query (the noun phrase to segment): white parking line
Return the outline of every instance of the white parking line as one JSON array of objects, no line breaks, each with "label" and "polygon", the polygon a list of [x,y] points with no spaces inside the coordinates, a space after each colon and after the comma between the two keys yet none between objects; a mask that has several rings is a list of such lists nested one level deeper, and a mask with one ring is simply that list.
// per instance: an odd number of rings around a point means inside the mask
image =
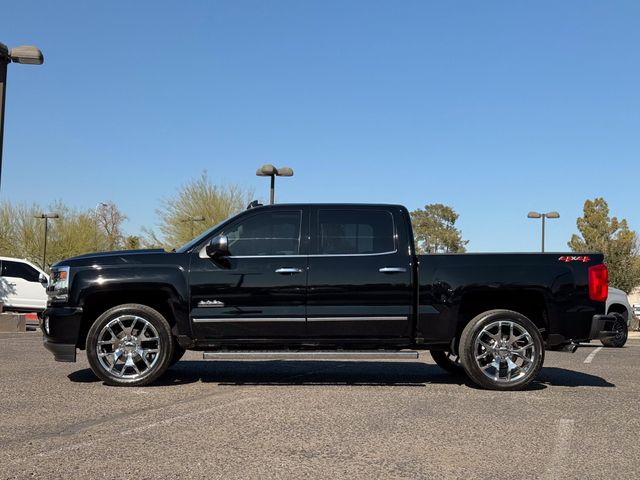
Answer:
[{"label": "white parking line", "polygon": [[602,347],[598,347],[591,352],[584,361],[585,364],[591,363],[596,354],[601,350],[602,350],[603,347],[601,346]]}]

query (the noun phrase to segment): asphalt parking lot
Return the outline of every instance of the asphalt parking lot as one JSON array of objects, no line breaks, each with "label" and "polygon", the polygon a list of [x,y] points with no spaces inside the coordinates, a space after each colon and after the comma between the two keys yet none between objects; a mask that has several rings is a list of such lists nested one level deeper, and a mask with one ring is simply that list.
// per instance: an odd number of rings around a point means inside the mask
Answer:
[{"label": "asphalt parking lot", "polygon": [[427,353],[420,362],[225,362],[201,361],[201,354],[190,352],[157,385],[141,388],[105,387],[90,371],[83,352],[76,363],[55,363],[42,346],[39,332],[0,334],[0,478],[467,478],[637,478],[640,464],[640,340],[632,339],[624,349],[600,349],[593,354],[599,344],[580,348],[576,354],[549,352],[540,377],[526,392],[495,392],[480,390],[438,368]]}]

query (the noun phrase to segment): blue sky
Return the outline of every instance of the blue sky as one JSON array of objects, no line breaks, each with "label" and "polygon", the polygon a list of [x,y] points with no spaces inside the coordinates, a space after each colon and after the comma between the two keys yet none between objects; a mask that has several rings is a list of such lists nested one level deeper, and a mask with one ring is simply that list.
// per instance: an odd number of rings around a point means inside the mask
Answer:
[{"label": "blue sky", "polygon": [[161,200],[206,169],[216,182],[253,186],[260,198],[267,199],[267,181],[253,175],[262,163],[292,166],[296,176],[278,182],[277,201],[401,202],[411,209],[438,202],[453,206],[460,215],[459,223],[471,251],[536,251],[539,247],[539,221],[526,220],[528,210],[559,210],[562,218],[548,222],[547,249],[564,251],[586,198],[605,196],[614,215],[627,218],[633,230],[640,228],[638,204],[640,125],[640,1],[562,1],[254,1],[38,2],[24,1],[3,3],[0,41],[8,45],[37,44],[47,58],[43,67],[9,65],[4,158],[0,199],[45,204],[59,198],[78,208],[93,208],[98,202],[112,200],[130,217],[124,228],[131,234],[157,223],[155,210]]}]

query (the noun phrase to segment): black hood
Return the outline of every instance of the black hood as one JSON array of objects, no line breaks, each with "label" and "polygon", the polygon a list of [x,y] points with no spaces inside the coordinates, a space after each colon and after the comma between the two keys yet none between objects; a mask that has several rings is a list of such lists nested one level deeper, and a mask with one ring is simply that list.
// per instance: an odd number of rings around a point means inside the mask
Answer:
[{"label": "black hood", "polygon": [[98,264],[101,259],[110,259],[113,257],[126,257],[153,254],[162,254],[167,252],[163,249],[139,249],[135,250],[122,250],[90,253],[68,258],[55,264],[52,266],[62,265],[66,265],[71,262],[76,263],[92,263],[91,260],[95,260]]}]

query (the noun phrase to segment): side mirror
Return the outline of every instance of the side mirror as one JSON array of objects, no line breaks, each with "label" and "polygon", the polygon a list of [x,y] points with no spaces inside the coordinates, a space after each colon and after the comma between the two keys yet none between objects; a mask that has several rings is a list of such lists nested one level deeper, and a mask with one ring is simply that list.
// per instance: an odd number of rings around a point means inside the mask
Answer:
[{"label": "side mirror", "polygon": [[48,284],[48,278],[42,273],[40,273],[38,279],[41,284],[46,288],[47,288]]},{"label": "side mirror", "polygon": [[220,235],[214,237],[209,243],[206,247],[206,254],[210,257],[223,257],[229,255],[228,244],[228,238],[224,235]]}]

